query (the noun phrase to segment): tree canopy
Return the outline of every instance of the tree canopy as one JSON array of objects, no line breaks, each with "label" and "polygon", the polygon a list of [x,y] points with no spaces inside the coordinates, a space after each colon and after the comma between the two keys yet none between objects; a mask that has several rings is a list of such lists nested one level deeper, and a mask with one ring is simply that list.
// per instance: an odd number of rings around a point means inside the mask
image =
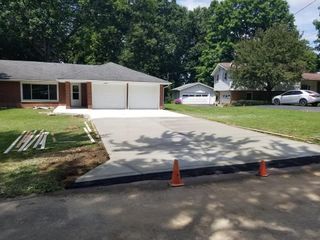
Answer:
[{"label": "tree canopy", "polygon": [[197,8],[190,11],[173,0],[59,0],[45,1],[23,0],[2,0],[0,6],[0,59],[51,61],[62,61],[68,63],[99,64],[111,61],[169,80],[176,86],[188,82],[200,81],[213,85],[209,75],[217,62],[234,60],[234,45],[244,39],[251,39],[258,29],[266,30],[275,23],[286,23],[293,27],[294,18],[289,12],[288,3],[284,0],[227,0],[221,1],[213,0],[209,8]]},{"label": "tree canopy", "polygon": [[232,76],[234,87],[243,87],[251,89],[255,89],[271,91],[277,87],[292,86],[300,81],[302,72],[306,69],[306,57],[310,50],[307,46],[305,41],[301,40],[298,31],[286,25],[276,25],[264,31],[258,31],[255,37],[251,39],[242,41],[237,44],[235,50],[235,58],[232,69]]}]

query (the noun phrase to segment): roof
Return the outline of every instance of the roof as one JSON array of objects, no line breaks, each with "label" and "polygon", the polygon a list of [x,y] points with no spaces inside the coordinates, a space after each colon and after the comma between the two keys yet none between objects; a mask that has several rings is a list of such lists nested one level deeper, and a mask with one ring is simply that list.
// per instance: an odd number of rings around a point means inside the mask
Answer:
[{"label": "roof", "polygon": [[203,86],[208,88],[213,89],[213,88],[209,86],[199,82],[194,82],[196,83],[191,83],[183,85],[173,89],[171,90],[179,91],[190,88],[191,87],[195,86],[199,84]]},{"label": "roof", "polygon": [[170,84],[170,83],[162,79],[140,72],[128,68],[111,62],[101,65],[66,64],[62,63],[35,62],[33,61],[22,61],[0,60],[0,81],[3,80],[49,80],[88,80],[115,81],[138,82],[150,82],[155,83]]},{"label": "roof", "polygon": [[320,73],[303,73],[302,76],[303,79],[306,80],[316,81],[320,81]]},{"label": "roof", "polygon": [[217,64],[213,71],[211,75],[212,75],[212,76],[216,74],[216,72],[219,68],[220,67],[221,67],[228,71],[231,67],[232,66],[232,62],[220,62],[222,63],[217,63]]},{"label": "roof", "polygon": [[218,65],[219,65],[225,69],[228,70],[231,68],[232,64],[231,62],[221,62],[223,63],[218,63]]}]

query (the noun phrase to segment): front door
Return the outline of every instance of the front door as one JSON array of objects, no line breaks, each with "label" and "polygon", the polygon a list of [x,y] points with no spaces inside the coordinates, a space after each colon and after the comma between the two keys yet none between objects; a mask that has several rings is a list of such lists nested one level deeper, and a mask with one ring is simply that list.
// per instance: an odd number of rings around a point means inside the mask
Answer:
[{"label": "front door", "polygon": [[71,106],[74,107],[81,107],[81,92],[80,83],[72,83],[71,88]]}]

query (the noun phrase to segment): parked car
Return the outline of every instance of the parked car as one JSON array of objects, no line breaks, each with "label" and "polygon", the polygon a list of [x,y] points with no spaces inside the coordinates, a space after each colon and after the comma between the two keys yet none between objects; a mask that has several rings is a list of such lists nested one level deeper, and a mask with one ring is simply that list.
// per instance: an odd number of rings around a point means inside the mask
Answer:
[{"label": "parked car", "polygon": [[292,90],[284,93],[280,95],[275,96],[272,100],[272,103],[276,105],[285,104],[299,104],[303,106],[305,106],[309,104],[311,104],[316,107],[319,102],[320,104],[320,94],[316,92],[308,90]]}]

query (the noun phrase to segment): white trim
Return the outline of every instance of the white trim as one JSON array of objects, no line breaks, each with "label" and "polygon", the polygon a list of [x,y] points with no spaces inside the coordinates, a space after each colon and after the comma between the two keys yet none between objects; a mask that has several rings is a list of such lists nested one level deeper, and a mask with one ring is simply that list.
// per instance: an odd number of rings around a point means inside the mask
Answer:
[{"label": "white trim", "polygon": [[[36,82],[32,81],[20,81],[20,98],[22,103],[25,102],[48,102],[52,103],[55,102],[59,103],[59,98],[60,100],[59,93],[59,85],[58,83],[54,81],[50,82],[45,82],[43,81],[34,83]],[[56,100],[42,99],[23,99],[23,84],[27,84],[46,85],[56,85],[57,89],[57,98]],[[32,92],[31,93],[32,95]]]},{"label": "white trim", "polygon": [[[81,95],[82,88],[81,83],[71,83],[70,90],[71,100],[71,104],[70,102],[71,107],[81,107],[82,105],[82,93]],[[78,93],[79,95],[78,97],[80,98],[76,99],[73,99],[73,92],[74,94],[73,87],[74,85],[78,86],[78,91],[79,89]],[[78,102],[78,104],[75,104],[75,102]]]},{"label": "white trim", "polygon": [[209,88],[213,90],[214,90],[214,88],[200,82],[195,82],[197,83],[191,83],[192,85],[186,87],[181,89],[178,89],[178,88],[186,86],[184,85],[183,85],[179,87],[173,89],[171,90],[178,91],[182,91],[198,85],[199,84],[207,88]]}]

